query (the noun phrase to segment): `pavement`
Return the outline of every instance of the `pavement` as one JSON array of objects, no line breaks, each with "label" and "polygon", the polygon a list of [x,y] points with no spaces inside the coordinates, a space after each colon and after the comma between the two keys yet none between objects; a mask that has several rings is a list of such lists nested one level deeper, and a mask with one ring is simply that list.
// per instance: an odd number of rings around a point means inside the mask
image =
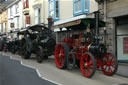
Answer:
[{"label": "pavement", "polygon": [[116,74],[120,76],[122,76],[128,78],[128,63],[119,63],[118,65],[118,69]]},{"label": "pavement", "polygon": [[57,85],[55,84],[54,84],[46,80],[41,79],[38,75],[35,69],[29,68],[22,65],[21,64],[19,61],[13,60],[6,56],[0,55],[0,85]]},{"label": "pavement", "polygon": [[[7,56],[11,56],[11,59],[19,61],[21,61],[24,66],[30,67],[36,69],[38,69],[40,76],[40,78],[50,81],[55,82],[55,84],[62,85],[128,85],[128,78],[121,76],[117,75],[109,76],[104,75],[102,71],[98,71],[98,69],[95,74],[92,78],[87,78],[83,76],[79,68],[76,68],[72,70],[68,70],[68,69],[63,70],[56,68],[55,62],[51,56],[50,57],[48,60],[44,60],[43,63],[40,64],[38,63],[37,62],[34,55],[32,55],[30,59],[26,60],[21,58],[22,57],[18,55],[14,55],[10,53],[2,53],[2,54]],[[19,84],[18,84],[16,85],[21,85]],[[37,84],[36,84],[34,85],[39,85]],[[27,85],[29,85],[28,83]]]}]

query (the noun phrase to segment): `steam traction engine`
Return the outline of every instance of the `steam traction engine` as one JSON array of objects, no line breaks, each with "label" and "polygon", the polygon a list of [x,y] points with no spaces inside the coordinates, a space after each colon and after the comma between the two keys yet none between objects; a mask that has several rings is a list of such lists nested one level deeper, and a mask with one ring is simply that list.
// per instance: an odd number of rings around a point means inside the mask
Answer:
[{"label": "steam traction engine", "polygon": [[76,64],[79,68],[80,66],[81,71],[84,76],[89,78],[93,76],[96,70],[97,69],[101,68],[101,69],[105,75],[111,76],[112,75],[117,71],[118,63],[117,65],[117,60],[111,53],[107,52],[107,50],[104,44],[99,43],[99,40],[102,39],[99,35],[99,27],[103,27],[105,24],[104,22],[100,21],[99,21],[98,17],[99,15],[96,11],[95,15],[95,19],[90,18],[78,20],[77,23],[78,21],[77,25],[75,25],[64,27],[67,28],[67,32],[68,32],[63,40],[61,40],[59,44],[56,46],[55,53],[55,62],[57,67],[61,69],[67,68],[71,69],[75,67]]},{"label": "steam traction engine", "polygon": [[29,26],[28,32],[29,30],[29,36],[25,37],[25,44],[23,46],[24,50],[23,57],[25,59],[29,59],[32,53],[35,54],[36,54],[37,60],[40,64],[44,59],[48,59],[48,56],[50,56],[54,54],[54,51],[56,43],[51,30],[44,26],[44,24],[38,24],[30,27]]},{"label": "steam traction engine", "polygon": [[44,24],[39,24],[37,25],[32,26],[28,29],[32,30],[32,32],[37,32],[36,37],[36,38],[32,40],[32,49],[34,49],[30,52],[34,52],[32,53],[36,52],[35,55],[36,53],[37,60],[40,64],[44,59],[48,59],[48,56],[50,56],[54,54],[54,51],[56,43],[54,37],[54,35],[53,35],[51,30],[47,28]]}]

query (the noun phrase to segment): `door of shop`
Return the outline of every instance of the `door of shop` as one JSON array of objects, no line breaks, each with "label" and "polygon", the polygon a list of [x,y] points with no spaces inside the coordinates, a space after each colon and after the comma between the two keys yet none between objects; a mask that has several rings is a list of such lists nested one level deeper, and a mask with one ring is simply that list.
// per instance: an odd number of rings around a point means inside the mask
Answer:
[{"label": "door of shop", "polygon": [[119,61],[128,61],[128,16],[123,16],[125,17],[120,17],[116,19],[117,25],[117,56]]}]

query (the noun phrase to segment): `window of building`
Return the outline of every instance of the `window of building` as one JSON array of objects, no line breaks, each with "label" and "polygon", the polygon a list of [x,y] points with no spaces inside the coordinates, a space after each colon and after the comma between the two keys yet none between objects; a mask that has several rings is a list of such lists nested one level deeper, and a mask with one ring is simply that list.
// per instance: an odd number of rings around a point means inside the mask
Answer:
[{"label": "window of building", "polygon": [[82,11],[82,6],[81,3],[82,5],[82,0],[74,0],[75,11],[76,13]]},{"label": "window of building", "polygon": [[17,17],[17,27],[19,30],[19,17]]},{"label": "window of building", "polygon": [[89,0],[74,0],[73,5],[73,10],[74,8],[73,14],[76,15],[84,14],[85,12],[85,14],[89,12]]},{"label": "window of building", "polygon": [[3,22],[1,25],[1,32],[3,32]]},{"label": "window of building", "polygon": [[30,16],[28,15],[26,15],[26,27],[30,25]]},{"label": "window of building", "polygon": [[13,8],[11,6],[10,11],[10,16],[14,15],[13,14]]},{"label": "window of building", "polygon": [[5,23],[5,27],[4,32],[6,32],[7,28],[7,23]]},{"label": "window of building", "polygon": [[84,10],[87,11],[89,10],[89,0],[84,0]]},{"label": "window of building", "polygon": [[6,23],[3,23],[3,32],[6,32]]},{"label": "window of building", "polygon": [[49,15],[52,16],[55,21],[59,20],[59,0],[49,0]]},{"label": "window of building", "polygon": [[1,23],[0,25],[0,33],[1,31]]},{"label": "window of building", "polygon": [[24,9],[27,8],[29,8],[29,0],[24,0],[23,5]]},{"label": "window of building", "polygon": [[35,8],[35,16],[34,17],[35,21],[34,19],[35,23],[35,24],[39,24],[40,22],[40,8]]},{"label": "window of building", "polygon": [[19,3],[17,3],[16,6],[16,13],[19,13]]}]

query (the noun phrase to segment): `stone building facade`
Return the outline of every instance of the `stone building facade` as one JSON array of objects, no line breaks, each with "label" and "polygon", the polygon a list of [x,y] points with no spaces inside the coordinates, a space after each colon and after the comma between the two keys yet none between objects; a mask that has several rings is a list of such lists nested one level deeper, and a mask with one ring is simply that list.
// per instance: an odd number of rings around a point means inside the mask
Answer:
[{"label": "stone building facade", "polygon": [[104,20],[105,22],[106,20],[106,28],[102,29],[104,30],[99,30],[101,31],[99,32],[105,36],[104,40],[104,44],[105,42],[107,47],[108,47],[108,51],[114,52],[113,53],[116,57],[117,55],[118,60],[121,61],[128,61],[128,41],[127,43],[128,39],[128,8],[127,10],[128,6],[128,0],[97,0],[99,4],[100,5],[98,5],[101,16],[100,18]]}]

